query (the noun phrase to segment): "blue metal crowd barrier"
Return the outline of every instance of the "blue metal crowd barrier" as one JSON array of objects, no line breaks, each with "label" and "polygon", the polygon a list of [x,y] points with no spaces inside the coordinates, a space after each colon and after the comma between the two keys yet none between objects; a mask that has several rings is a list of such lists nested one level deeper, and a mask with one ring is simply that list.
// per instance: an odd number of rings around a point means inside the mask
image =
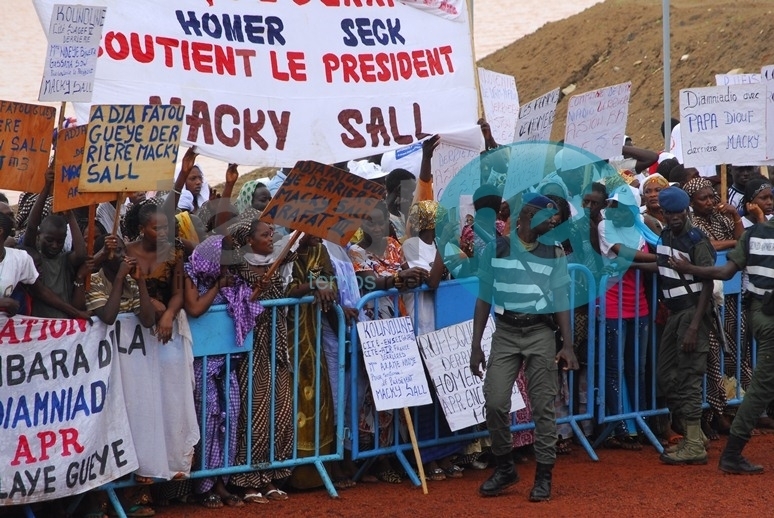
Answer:
[{"label": "blue metal crowd barrier", "polygon": [[[668,408],[659,404],[657,371],[658,335],[656,320],[659,295],[654,281],[647,296],[648,308],[640,308],[640,291],[645,274],[636,271],[635,293],[625,294],[635,301],[634,314],[640,315],[648,309],[648,315],[626,319],[622,317],[623,299],[618,296],[616,318],[609,319],[605,318],[608,307],[605,297],[599,298],[599,311],[598,378],[600,382],[597,388],[597,423],[607,425],[598,436],[595,446],[605,440],[618,424],[626,421],[628,433],[642,432],[660,453],[664,450],[645,419],[655,416],[669,414]],[[741,293],[741,273],[737,275],[723,284],[724,296],[734,304],[735,320],[731,334],[734,343],[729,345],[734,353],[733,375],[736,380],[735,397],[726,400],[727,407],[741,404],[742,390],[742,364],[747,350],[742,323],[744,318]],[[606,293],[609,288],[618,283],[619,293],[623,293],[622,277],[613,277],[606,275],[600,279],[600,294]],[[647,326],[647,340],[633,332],[633,340],[627,340],[623,333],[629,325],[638,330],[642,324]],[[645,372],[648,376],[645,382],[627,383],[625,374],[627,369],[634,373]],[[726,366],[725,352],[720,348],[720,374],[730,375]],[[618,340],[615,344],[607,342],[607,335],[611,330],[610,325],[617,331]],[[708,408],[707,397],[707,382],[705,377],[702,399],[704,408]],[[721,319],[727,327],[729,323],[726,317],[728,309],[724,304],[721,310]],[[726,263],[726,252],[719,252],[716,264],[721,265]],[[611,405],[608,395],[609,390],[615,391],[616,403]],[[612,358],[617,362],[610,377],[608,361]],[[650,369],[646,370],[643,361],[648,362]],[[754,346],[751,345],[754,365]]]},{"label": "blue metal crowd barrier", "polygon": [[[276,385],[272,382],[270,392],[269,441],[269,458],[264,462],[257,464],[251,463],[253,439],[252,428],[247,425],[247,462],[240,464],[231,464],[227,461],[224,466],[207,468],[204,458],[198,458],[190,474],[191,479],[224,476],[251,471],[291,468],[303,465],[314,465],[330,495],[337,498],[337,492],[324,466],[323,462],[343,460],[344,438],[346,434],[343,410],[345,403],[343,390],[338,392],[334,442],[332,450],[324,452],[320,444],[319,419],[315,419],[315,439],[314,450],[310,455],[300,456],[298,452],[298,416],[299,336],[299,313],[301,306],[314,302],[313,296],[300,299],[274,299],[260,302],[266,311],[271,311],[270,364],[271,378],[275,379],[277,367],[276,332],[278,319],[287,317],[286,312],[294,312],[292,335],[295,339],[290,344],[293,354],[290,359],[293,373],[291,382],[293,435],[292,455],[288,458],[278,458],[275,448],[275,435]],[[212,306],[208,312],[198,318],[188,318],[193,338],[193,350],[195,359],[202,362],[201,394],[207,394],[207,362],[214,357],[225,356],[225,368],[228,373],[240,361],[248,361],[247,388],[247,415],[252,417],[253,403],[253,360],[256,352],[253,348],[253,330],[248,334],[243,344],[237,344],[233,323],[225,305]],[[344,314],[339,306],[335,306],[338,323],[337,342],[338,356],[337,371],[329,374],[341,388],[345,383],[345,325]],[[115,490],[124,487],[135,485],[134,477],[123,480],[114,481],[99,488],[106,491],[118,515],[126,518]],[[316,359],[324,358],[321,329],[324,318],[318,306],[313,306],[317,331],[314,346]],[[199,451],[206,451],[208,438],[206,433],[209,411],[203,403],[199,416],[200,436]],[[319,415],[320,401],[320,383],[329,381],[321,376],[322,362],[318,361],[315,367],[315,416]],[[230,398],[229,376],[224,376],[225,384],[222,392],[225,397],[222,408],[229,408]],[[232,456],[227,439],[221,446],[224,460]],[[225,429],[229,429],[231,417],[227,411]]]}]

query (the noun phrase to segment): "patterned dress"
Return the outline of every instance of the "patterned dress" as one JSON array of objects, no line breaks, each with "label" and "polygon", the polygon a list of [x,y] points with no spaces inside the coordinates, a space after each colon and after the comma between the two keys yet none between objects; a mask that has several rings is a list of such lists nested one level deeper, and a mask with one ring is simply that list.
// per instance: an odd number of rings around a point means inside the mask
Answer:
[{"label": "patterned dress", "polygon": [[[317,355],[316,344],[316,305],[304,304],[299,307],[297,324],[298,336],[295,336],[295,310],[290,307],[288,317],[289,350],[291,359],[298,355],[296,394],[298,403],[296,421],[298,427],[297,438],[297,452],[299,457],[315,455],[315,424],[319,422],[319,452],[323,454],[331,453],[335,432],[333,405],[330,382],[327,365],[322,350]],[[329,283],[334,279],[334,271],[325,247],[321,244],[299,252],[293,266],[292,279],[287,289],[292,289],[308,283],[317,281]],[[293,487],[300,489],[318,487],[323,484],[316,469],[312,465],[296,467],[290,482]],[[319,396],[320,406],[318,413],[315,407],[315,399]],[[297,353],[293,350],[297,339],[298,347]],[[316,394],[315,387],[319,385],[319,394]],[[317,370],[318,364],[320,368],[318,381]],[[325,319],[327,315],[323,313],[320,318]]]},{"label": "patterned dress", "polygon": [[[289,459],[293,454],[293,396],[291,367],[289,361],[286,319],[278,308],[276,319],[276,341],[272,345],[272,315],[274,311],[269,309],[262,312],[257,318],[254,333],[252,372],[252,394],[248,394],[248,381],[250,374],[250,361],[242,361],[237,369],[241,399],[241,404],[238,428],[239,434],[235,465],[247,463],[257,465]],[[276,480],[280,480],[290,476],[291,470],[287,468],[242,473],[232,476],[231,481],[234,485],[245,488],[261,488]],[[271,279],[271,284],[260,296],[261,300],[284,298],[285,288],[280,269],[276,269]],[[245,262],[237,267],[237,272],[251,287],[259,283],[261,277],[251,270]],[[273,445],[270,444],[270,427],[272,396],[274,397],[274,430]],[[247,429],[249,425],[252,435],[251,459],[247,459]],[[272,380],[272,353],[275,353],[275,372]],[[252,414],[248,416],[248,396],[252,403]],[[269,449],[273,447],[273,458]],[[289,256],[288,260],[295,259]]]}]

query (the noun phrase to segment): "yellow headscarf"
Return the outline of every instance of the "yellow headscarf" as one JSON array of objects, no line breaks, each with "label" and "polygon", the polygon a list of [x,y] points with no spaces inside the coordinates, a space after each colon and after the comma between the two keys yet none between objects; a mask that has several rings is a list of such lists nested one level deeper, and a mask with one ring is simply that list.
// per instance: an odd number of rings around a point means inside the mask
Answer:
[{"label": "yellow headscarf", "polygon": [[184,211],[176,214],[176,221],[178,226],[179,238],[187,240],[195,244],[199,244],[199,237],[197,232],[188,212]]}]

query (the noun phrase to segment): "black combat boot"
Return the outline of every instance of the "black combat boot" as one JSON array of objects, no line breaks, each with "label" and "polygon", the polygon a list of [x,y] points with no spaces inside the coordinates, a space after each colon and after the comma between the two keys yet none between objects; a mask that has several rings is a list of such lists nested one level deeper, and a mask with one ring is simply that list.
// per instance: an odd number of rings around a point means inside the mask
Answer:
[{"label": "black combat boot", "polygon": [[551,493],[552,475],[553,464],[546,464],[538,463],[537,465],[534,485],[529,496],[529,500],[532,502],[540,502],[550,500]]},{"label": "black combat boot", "polygon": [[742,451],[748,441],[735,435],[730,435],[726,446],[721,455],[719,462],[719,469],[724,472],[732,474],[759,474],[763,473],[763,466],[750,463],[747,459],[742,456]]},{"label": "black combat boot", "polygon": [[497,496],[506,488],[518,482],[519,478],[515,469],[513,457],[511,452],[505,455],[495,456],[496,466],[494,473],[480,486],[479,493],[483,496]]}]

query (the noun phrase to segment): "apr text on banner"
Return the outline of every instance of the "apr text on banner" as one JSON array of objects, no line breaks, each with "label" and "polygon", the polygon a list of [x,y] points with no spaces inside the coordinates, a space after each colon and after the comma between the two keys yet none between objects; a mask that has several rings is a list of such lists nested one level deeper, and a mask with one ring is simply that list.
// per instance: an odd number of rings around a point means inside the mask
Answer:
[{"label": "apr text on banner", "polygon": [[128,420],[119,364],[120,346],[113,328],[100,322],[90,325],[87,321],[18,317],[12,318],[0,317],[0,324],[0,454],[0,507],[56,499],[90,490],[137,469],[138,463]]},{"label": "apr text on banner", "polygon": [[[91,3],[107,7],[91,102],[95,104],[185,104],[183,144],[196,145],[203,155],[244,165],[289,166],[311,157],[322,163],[335,163],[409,145],[430,134],[461,129],[477,119],[477,100],[470,32],[465,2],[460,2],[460,15],[455,21],[391,0],[372,2],[258,2],[251,0],[193,0],[182,3],[177,0],[95,0]],[[34,0],[42,28],[47,31],[55,0]],[[76,110],[81,121],[88,118],[87,108]]]}]

